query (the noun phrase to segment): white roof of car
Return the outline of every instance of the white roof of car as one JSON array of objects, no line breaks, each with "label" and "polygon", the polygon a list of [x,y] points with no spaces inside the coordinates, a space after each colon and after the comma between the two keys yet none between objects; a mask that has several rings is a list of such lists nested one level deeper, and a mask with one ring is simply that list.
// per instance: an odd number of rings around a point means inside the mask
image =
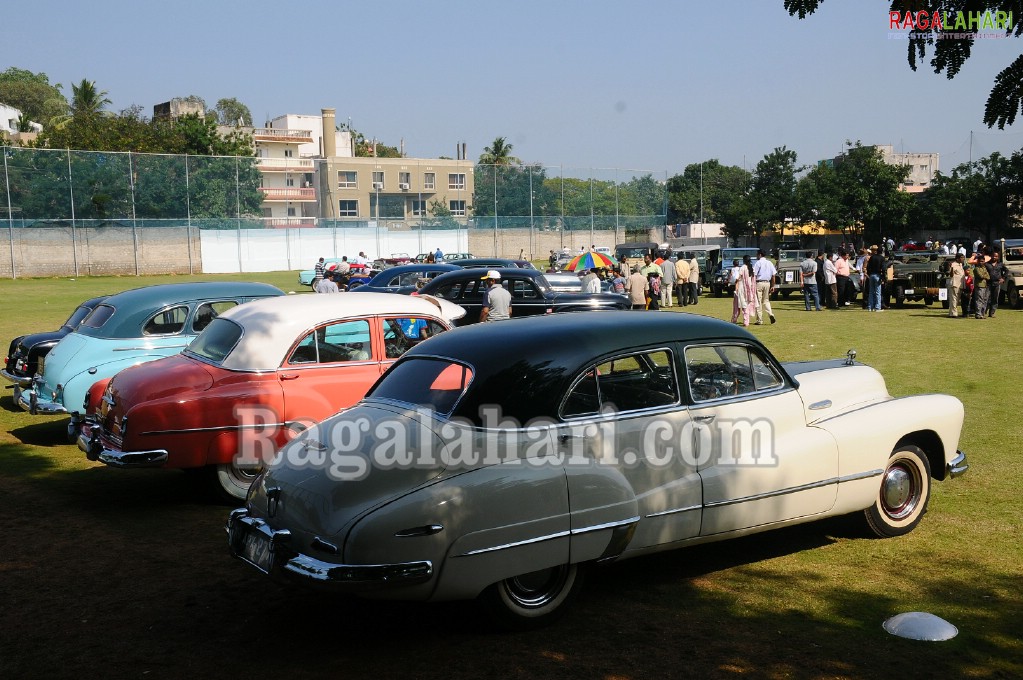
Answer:
[{"label": "white roof of car", "polygon": [[454,303],[430,296],[411,296],[388,293],[330,294],[308,293],[256,300],[227,310],[220,317],[238,323],[244,330],[242,339],[221,364],[225,368],[236,370],[270,370],[278,367],[285,353],[301,335],[317,326],[331,321],[374,315],[399,315],[405,317],[429,317],[443,319],[450,325],[453,320],[465,315],[465,310]]}]

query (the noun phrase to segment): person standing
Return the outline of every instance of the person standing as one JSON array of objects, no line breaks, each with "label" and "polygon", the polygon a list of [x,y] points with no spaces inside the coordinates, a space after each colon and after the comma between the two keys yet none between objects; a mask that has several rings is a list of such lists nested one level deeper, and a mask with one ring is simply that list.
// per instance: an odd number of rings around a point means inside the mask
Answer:
[{"label": "person standing", "polygon": [[315,291],[320,282],[323,280],[325,271],[325,259],[321,256],[314,266],[314,276],[311,283],[313,290]]},{"label": "person standing", "polygon": [[439,263],[443,261],[444,257],[444,254],[438,245],[434,253],[434,261]]},{"label": "person standing", "polygon": [[849,305],[850,267],[848,259],[849,255],[848,251],[844,248],[839,250],[839,255],[835,262],[837,293],[837,305],[840,307]]},{"label": "person standing", "polygon": [[753,272],[756,282],[756,325],[762,325],[764,310],[773,325],[776,321],[770,301],[770,296],[773,291],[777,270],[774,264],[767,259],[763,250],[758,250],[758,258],[753,267]]},{"label": "person standing", "polygon": [[837,279],[837,271],[835,263],[830,257],[826,257],[824,261],[825,285],[827,289],[827,307],[831,309],[839,309]]},{"label": "person standing", "polygon": [[337,282],[339,275],[335,272],[330,272],[315,285],[315,292],[320,294],[339,293],[339,288]]},{"label": "person standing", "polygon": [[991,276],[989,266],[984,260],[984,255],[979,253],[973,266],[973,276],[975,284],[973,307],[976,319],[983,319],[987,316],[989,297],[989,289],[991,282]]},{"label": "person standing", "polygon": [[694,256],[689,262],[688,292],[690,304],[694,305],[698,304],[699,291],[700,271],[698,259]]},{"label": "person standing", "polygon": [[870,249],[870,254],[866,261],[865,266],[869,282],[868,287],[869,296],[868,311],[882,311],[881,302],[881,288],[885,267],[884,262],[884,258],[880,253],[877,245],[872,245]]},{"label": "person standing", "polygon": [[490,269],[483,278],[486,282],[487,288],[484,292],[480,317],[480,322],[491,322],[510,319],[511,313],[511,293],[501,285],[501,273]]},{"label": "person standing", "polygon": [[991,277],[989,284],[988,317],[994,317],[998,307],[998,304],[1001,293],[1001,286],[1008,276],[1008,272],[1005,266],[1002,264],[1000,251],[992,249],[990,261],[988,263],[989,272]]},{"label": "person standing", "polygon": [[[757,296],[756,284],[752,271],[752,265],[749,255],[744,255],[743,264],[739,266],[737,260],[733,261],[738,266],[734,267],[734,282],[735,290],[733,297],[733,311],[732,322],[737,324],[740,313],[743,318],[743,325],[748,328],[750,321],[750,317],[755,311]],[[732,280],[733,275],[729,274]]]},{"label": "person standing", "polygon": [[[812,257],[809,251],[806,257],[800,264],[800,273],[805,306],[806,311],[822,311],[820,304],[816,278],[817,268],[817,261]],[[815,309],[810,308],[812,300]]]},{"label": "person standing", "polygon": [[642,310],[646,308],[646,297],[649,286],[648,279],[641,271],[639,265],[634,265],[632,269],[632,273],[628,278],[626,282],[626,291],[629,295],[633,310]]},{"label": "person standing", "polygon": [[664,261],[662,268],[663,273],[661,280],[661,306],[670,308],[672,305],[672,294],[676,279],[675,274],[676,270],[674,264],[669,261]]},{"label": "person standing", "polygon": [[676,291],[680,306],[688,306],[688,283],[690,271],[690,267],[689,262],[680,256],[674,265],[675,271]]},{"label": "person standing", "polygon": [[957,254],[955,258],[950,264],[949,271],[948,286],[949,318],[956,318],[960,316],[960,308],[961,296],[965,275],[965,271],[963,266],[964,258],[963,254]]},{"label": "person standing", "polygon": [[590,294],[599,293],[601,288],[600,279],[595,268],[591,268],[581,279],[582,287],[582,292]]}]

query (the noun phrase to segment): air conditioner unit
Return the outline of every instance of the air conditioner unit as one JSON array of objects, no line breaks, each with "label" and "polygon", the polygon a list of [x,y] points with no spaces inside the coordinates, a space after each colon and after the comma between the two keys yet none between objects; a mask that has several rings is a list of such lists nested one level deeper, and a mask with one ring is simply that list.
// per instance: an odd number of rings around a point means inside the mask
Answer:
[{"label": "air conditioner unit", "polygon": [[373,184],[372,182],[372,187],[374,190],[378,190],[383,189],[383,185],[384,186],[382,182],[374,182]]},{"label": "air conditioner unit", "polygon": [[408,183],[401,183],[399,186],[401,190],[409,190],[410,186]]}]

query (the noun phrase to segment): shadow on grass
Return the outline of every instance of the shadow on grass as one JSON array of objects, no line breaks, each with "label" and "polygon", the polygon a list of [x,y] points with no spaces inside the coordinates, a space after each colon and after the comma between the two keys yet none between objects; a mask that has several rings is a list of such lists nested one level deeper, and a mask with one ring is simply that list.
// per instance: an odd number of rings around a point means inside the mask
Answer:
[{"label": "shadow on grass", "polygon": [[67,433],[69,418],[53,419],[49,417],[41,417],[26,415],[33,423],[13,429],[9,433],[25,445],[38,447],[51,448],[61,446],[65,446],[69,444]]},{"label": "shadow on grass", "polygon": [[4,396],[0,396],[0,409],[1,409],[10,413],[25,413],[15,402],[11,390],[7,389],[0,393]]}]

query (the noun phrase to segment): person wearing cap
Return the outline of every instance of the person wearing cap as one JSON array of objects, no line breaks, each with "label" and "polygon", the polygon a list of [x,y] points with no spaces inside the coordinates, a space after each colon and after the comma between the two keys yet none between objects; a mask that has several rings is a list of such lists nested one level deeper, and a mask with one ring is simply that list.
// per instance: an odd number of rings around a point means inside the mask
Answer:
[{"label": "person wearing cap", "polygon": [[484,292],[480,317],[480,322],[490,322],[509,319],[511,315],[511,293],[501,285],[501,273],[495,270],[490,270],[481,278],[486,282],[487,288]]}]

